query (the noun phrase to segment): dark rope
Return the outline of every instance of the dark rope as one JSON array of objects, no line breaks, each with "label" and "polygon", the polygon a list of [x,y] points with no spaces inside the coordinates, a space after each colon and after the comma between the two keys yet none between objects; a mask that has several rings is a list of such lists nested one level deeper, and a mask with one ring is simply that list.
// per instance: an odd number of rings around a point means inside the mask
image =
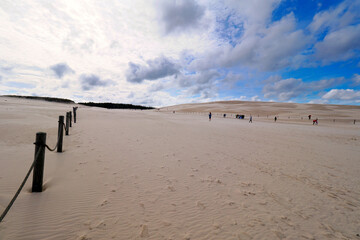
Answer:
[{"label": "dark rope", "polygon": [[[60,140],[60,136],[58,133],[58,139],[56,144],[54,148],[52,150],[46,143],[45,146],[49,151],[55,151],[57,148]],[[34,144],[37,145],[36,141]],[[63,125],[65,126],[64,122]]]},{"label": "dark rope", "polygon": [[[35,158],[31,166],[24,179],[19,188],[10,202],[2,214],[0,218],[0,222],[2,222],[8,212],[17,198],[26,182],[30,174],[34,167],[36,160],[38,157],[41,151],[41,148],[39,148],[37,154],[36,152]],[[47,145],[40,145],[40,144],[36,142],[33,144],[40,146],[46,147],[49,151],[55,151],[58,146],[60,138],[60,136],[58,136],[58,140],[56,146],[52,149]],[[63,125],[66,131],[66,127],[64,123]]]},{"label": "dark rope", "polygon": [[34,160],[31,166],[24,179],[16,193],[6,208],[2,214],[0,218],[0,222],[2,222],[5,217],[7,213],[10,209],[20,193],[28,178],[30,174],[33,169],[37,158],[41,151],[41,148],[39,148]]},{"label": "dark rope", "polygon": [[55,151],[57,149],[58,143],[57,143],[55,147],[52,149],[46,144],[45,145],[46,148],[50,151]]},{"label": "dark rope", "polygon": [[65,123],[63,123],[64,130],[67,131],[68,128],[67,127]]}]

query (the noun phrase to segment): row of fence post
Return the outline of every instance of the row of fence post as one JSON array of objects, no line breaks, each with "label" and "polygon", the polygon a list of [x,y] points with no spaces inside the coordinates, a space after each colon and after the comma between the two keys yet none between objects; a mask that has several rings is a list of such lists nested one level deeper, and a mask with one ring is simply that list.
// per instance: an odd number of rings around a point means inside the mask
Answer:
[{"label": "row of fence post", "polygon": [[[57,152],[62,152],[63,133],[64,125],[64,116],[59,116],[58,132],[58,136],[56,145],[53,150],[46,144],[46,133],[42,132],[36,133],[35,152],[34,160],[22,183],[8,205],[0,216],[0,222],[2,222],[8,212],[17,198],[25,184],[32,170],[33,171],[33,175],[32,192],[42,192],[43,190],[44,161],[45,159],[45,147],[54,152],[57,147]],[[66,135],[70,134],[69,133],[69,129],[72,125],[72,116],[71,112],[67,112],[66,119],[66,127],[65,125]],[[77,107],[73,107],[74,117],[74,122],[76,122],[76,113]]]},{"label": "row of fence post", "polygon": [[[35,162],[33,172],[33,177],[32,192],[42,192],[43,181],[44,167],[45,154],[46,140],[46,133],[42,132],[36,133],[35,151],[34,162]],[[69,136],[69,128],[72,127],[72,111],[66,113],[66,124],[64,124],[64,116],[59,116],[58,127],[58,131],[57,146],[57,152],[63,152],[63,131],[65,125],[65,134]],[[76,121],[76,113],[77,107],[73,107],[74,117],[74,124]]]}]

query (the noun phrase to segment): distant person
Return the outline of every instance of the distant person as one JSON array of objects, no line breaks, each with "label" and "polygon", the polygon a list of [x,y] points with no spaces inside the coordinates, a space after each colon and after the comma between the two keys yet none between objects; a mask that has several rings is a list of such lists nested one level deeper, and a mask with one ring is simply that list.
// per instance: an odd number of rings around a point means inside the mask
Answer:
[{"label": "distant person", "polygon": [[226,114],[223,114],[223,117],[226,118]]},{"label": "distant person", "polygon": [[314,121],[313,119],[313,125],[318,125],[318,121],[317,117]]},{"label": "distant person", "polygon": [[275,123],[277,121],[277,117],[275,115],[274,119]]},{"label": "distant person", "polygon": [[309,120],[311,120],[311,115],[308,115]]},{"label": "distant person", "polygon": [[211,121],[212,114],[213,113],[209,112],[209,121]]},{"label": "distant person", "polygon": [[252,116],[250,115],[249,123],[252,123]]}]

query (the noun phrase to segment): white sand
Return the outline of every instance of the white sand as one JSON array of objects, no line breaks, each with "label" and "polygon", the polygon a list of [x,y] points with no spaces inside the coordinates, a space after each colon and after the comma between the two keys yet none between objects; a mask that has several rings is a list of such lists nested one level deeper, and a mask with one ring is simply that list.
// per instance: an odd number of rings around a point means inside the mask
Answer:
[{"label": "white sand", "polygon": [[[64,137],[64,153],[45,152],[45,191],[41,193],[31,193],[32,175],[0,227],[0,239],[60,239],[289,239],[360,239],[355,235],[360,233],[360,120],[354,125],[352,119],[360,119],[360,107],[320,105],[245,103],[215,103],[171,107],[155,111],[110,110],[80,106],[78,110],[78,122],[70,130],[70,136]],[[47,132],[47,142],[52,148],[56,141],[58,116],[72,109],[72,105],[20,99],[0,98],[0,214],[4,209],[17,189],[33,160],[35,134],[39,131]],[[222,112],[252,114],[254,122],[220,117]],[[315,126],[305,117],[309,114],[319,118],[319,125]],[[206,111],[212,111],[216,114],[210,123]],[[280,117],[277,123],[272,122],[275,114]],[[203,114],[186,112],[203,110]]]}]

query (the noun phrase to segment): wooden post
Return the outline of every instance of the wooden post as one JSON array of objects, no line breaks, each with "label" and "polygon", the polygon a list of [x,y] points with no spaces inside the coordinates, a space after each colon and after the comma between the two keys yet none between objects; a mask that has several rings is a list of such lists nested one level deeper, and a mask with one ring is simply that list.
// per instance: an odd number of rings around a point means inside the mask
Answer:
[{"label": "wooden post", "polygon": [[35,157],[34,161],[35,161],[33,172],[33,177],[32,192],[42,192],[43,179],[44,165],[45,152],[46,138],[46,133],[42,132],[38,132],[36,135]]},{"label": "wooden post", "polygon": [[57,152],[62,152],[63,136],[63,132],[64,120],[64,116],[59,116],[58,133],[58,141]]},{"label": "wooden post", "polygon": [[73,107],[73,113],[74,119],[74,123],[76,123],[76,113],[77,107]]},{"label": "wooden post", "polygon": [[73,112],[69,111],[70,119],[70,127],[72,127],[72,113]]},{"label": "wooden post", "polygon": [[66,114],[66,128],[65,135],[69,135],[69,122],[70,118],[69,113],[68,111]]}]

